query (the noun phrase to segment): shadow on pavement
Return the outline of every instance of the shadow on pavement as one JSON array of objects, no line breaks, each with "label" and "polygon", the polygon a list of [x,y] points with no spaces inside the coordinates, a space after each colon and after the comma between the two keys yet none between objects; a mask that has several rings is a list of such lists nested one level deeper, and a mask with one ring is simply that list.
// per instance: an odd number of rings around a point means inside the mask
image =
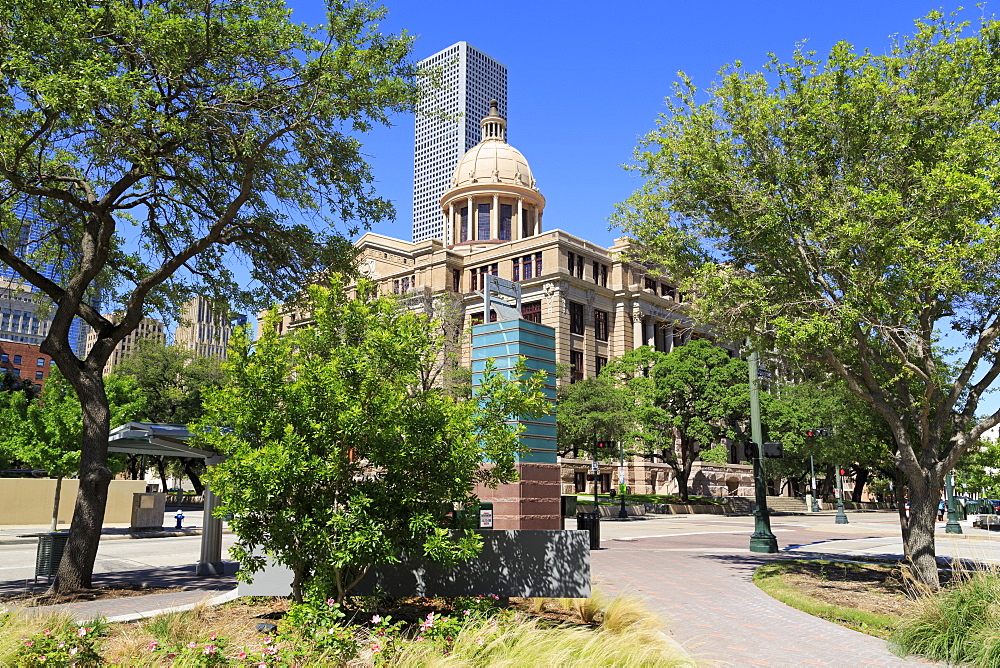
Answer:
[{"label": "shadow on pavement", "polygon": [[[219,576],[196,576],[194,564],[165,568],[157,568],[98,573],[93,574],[92,582],[95,588],[122,586],[152,588],[171,588],[202,591],[232,590],[237,584],[236,573],[240,564],[233,561],[223,561],[224,574]],[[49,586],[45,578],[39,578],[37,585],[31,577],[27,579],[0,582],[0,596],[24,593],[43,593]]]}]

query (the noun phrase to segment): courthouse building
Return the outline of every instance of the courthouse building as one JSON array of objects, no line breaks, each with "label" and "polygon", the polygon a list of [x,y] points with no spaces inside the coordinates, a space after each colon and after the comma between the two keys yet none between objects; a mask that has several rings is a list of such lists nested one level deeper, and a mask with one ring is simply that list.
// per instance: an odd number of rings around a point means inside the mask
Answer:
[{"label": "courthouse building", "polygon": [[[369,232],[356,242],[361,270],[379,285],[381,292],[400,295],[412,307],[452,322],[461,365],[468,367],[471,362],[470,327],[484,321],[482,289],[484,275],[491,274],[520,284],[522,292],[521,318],[553,327],[556,335],[556,362],[569,371],[562,384],[596,376],[608,361],[645,344],[663,352],[709,333],[693,325],[684,312],[684,295],[673,284],[629,257],[630,241],[621,237],[609,249],[559,229],[545,230],[545,199],[525,157],[506,141],[506,123],[494,105],[481,123],[482,140],[460,160],[440,202],[444,237],[411,242]],[[696,467],[692,474],[692,493],[721,495],[746,492],[751,477],[740,467]],[[636,493],[667,493],[677,490],[668,466],[635,460],[629,467],[629,484]],[[589,462],[563,457],[563,493],[577,491]],[[283,330],[307,322],[309,316],[288,312],[279,326]],[[602,468],[603,485],[609,487],[612,480],[611,467]]]}]

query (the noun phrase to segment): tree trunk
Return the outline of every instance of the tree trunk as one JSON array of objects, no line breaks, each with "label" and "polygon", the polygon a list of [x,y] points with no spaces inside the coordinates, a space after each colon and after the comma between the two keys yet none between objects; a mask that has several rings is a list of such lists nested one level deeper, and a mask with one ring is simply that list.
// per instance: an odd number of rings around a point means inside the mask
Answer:
[{"label": "tree trunk", "polygon": [[194,488],[195,493],[201,495],[204,487],[200,479],[200,475],[196,469],[197,465],[196,460],[189,458],[182,458],[184,469],[190,480]]},{"label": "tree trunk", "polygon": [[859,504],[862,500],[863,489],[869,478],[869,472],[867,468],[856,464],[852,466],[855,471],[855,484],[852,493],[852,501]]},{"label": "tree trunk", "polygon": [[155,456],[156,463],[156,467],[161,480],[162,488],[162,492],[166,493],[168,490],[168,485],[165,470],[164,456]]},{"label": "tree trunk", "polygon": [[932,589],[937,589],[940,583],[935,556],[935,546],[934,533],[940,492],[922,484],[923,489],[917,489],[911,483],[910,488],[910,516],[908,524],[908,531],[904,532],[904,554],[914,571],[915,578]]},{"label": "tree trunk", "polygon": [[61,496],[61,485],[63,480],[63,476],[58,476],[55,490],[50,531],[53,532],[57,531],[58,519],[58,513]]},{"label": "tree trunk", "polygon": [[107,500],[108,488],[112,475],[107,466],[108,436],[110,425],[110,413],[101,370],[77,368],[65,375],[76,391],[81,403],[83,423],[78,492],[69,534],[63,556],[49,590],[53,595],[91,587],[93,569],[99,544]]}]

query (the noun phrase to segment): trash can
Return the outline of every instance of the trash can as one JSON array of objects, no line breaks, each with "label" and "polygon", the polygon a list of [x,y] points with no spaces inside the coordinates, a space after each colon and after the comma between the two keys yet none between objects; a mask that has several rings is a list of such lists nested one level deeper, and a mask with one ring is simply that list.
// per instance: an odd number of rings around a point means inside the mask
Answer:
[{"label": "trash can", "polygon": [[966,514],[980,514],[980,504],[979,500],[967,500],[965,506]]},{"label": "trash can", "polygon": [[35,579],[36,584],[40,576],[46,577],[49,583],[58,569],[69,534],[68,530],[38,534],[39,539],[36,556]]},{"label": "trash can", "polygon": [[599,512],[589,512],[591,513],[582,512],[577,515],[577,529],[582,530],[589,531],[590,535],[590,550],[600,549],[600,517]]},{"label": "trash can", "polygon": [[959,499],[954,499],[953,502],[956,518],[959,521],[963,521],[967,519],[966,509],[960,501]]}]

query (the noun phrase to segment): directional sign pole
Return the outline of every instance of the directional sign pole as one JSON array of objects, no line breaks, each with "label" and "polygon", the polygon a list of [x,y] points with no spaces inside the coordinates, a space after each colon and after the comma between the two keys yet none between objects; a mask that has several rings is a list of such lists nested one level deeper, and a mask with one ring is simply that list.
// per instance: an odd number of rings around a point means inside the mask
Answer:
[{"label": "directional sign pole", "polygon": [[778,553],[777,540],[770,528],[769,517],[766,501],[766,480],[762,455],[763,443],[763,435],[760,414],[760,406],[758,382],[758,366],[759,354],[755,351],[748,356],[748,366],[750,390],[751,418],[751,432],[754,443],[758,444],[753,461],[754,470],[756,506],[754,511],[755,519],[755,531],[750,540],[750,551],[758,553]]}]

